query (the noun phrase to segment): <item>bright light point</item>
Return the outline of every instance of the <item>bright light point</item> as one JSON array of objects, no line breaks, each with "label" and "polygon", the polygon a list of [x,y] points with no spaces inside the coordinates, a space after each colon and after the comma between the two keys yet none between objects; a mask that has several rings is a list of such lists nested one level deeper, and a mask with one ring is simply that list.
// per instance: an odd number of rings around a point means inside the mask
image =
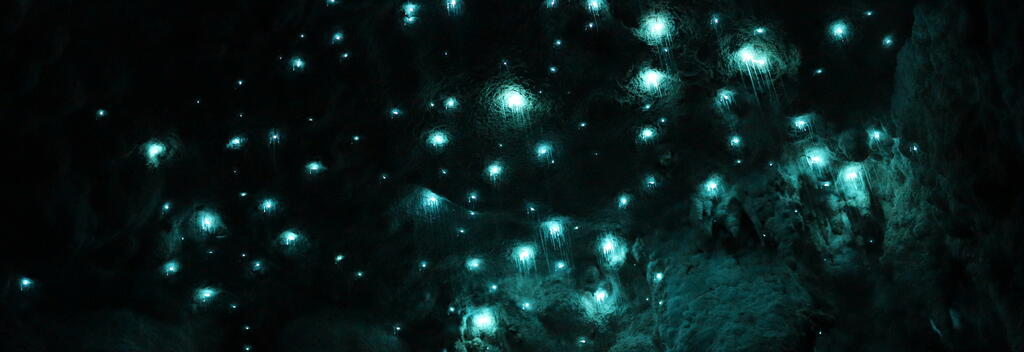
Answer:
[{"label": "bright light point", "polygon": [[623,209],[629,206],[631,200],[631,196],[628,194],[621,194],[617,199],[617,204],[619,209]]},{"label": "bright light point", "polygon": [[470,271],[477,271],[481,269],[483,265],[483,260],[479,258],[471,257],[472,258],[468,258],[465,264],[466,269]]},{"label": "bright light point", "polygon": [[486,169],[486,173],[489,178],[492,182],[496,182],[501,174],[502,174],[504,170],[502,164],[496,161],[488,165]]},{"label": "bright light point", "polygon": [[561,270],[566,269],[568,265],[563,261],[559,260],[554,263],[554,265],[557,270]]},{"label": "bright light point", "polygon": [[593,295],[596,302],[603,302],[607,299],[608,295],[607,291],[602,288],[600,288],[594,292]]},{"label": "bright light point", "polygon": [[894,43],[894,37],[891,35],[885,35],[887,36],[883,37],[882,42],[883,47],[888,48],[892,47]]},{"label": "bright light point", "polygon": [[[269,131],[268,136],[268,143],[272,145],[279,143],[281,139],[281,137],[280,133],[276,130],[271,130]],[[243,142],[244,144],[244,139]]]},{"label": "bright light point", "polygon": [[294,244],[299,240],[301,236],[293,231],[289,230],[280,234],[278,238],[278,243],[284,246],[290,246]]},{"label": "bright light point", "polygon": [[596,15],[597,14],[602,10],[605,4],[604,5],[604,0],[587,0],[586,5],[588,10],[592,13]]},{"label": "bright light point", "polygon": [[535,148],[535,154],[538,159],[546,160],[550,160],[553,152],[553,148],[550,143],[542,142],[537,144]]},{"label": "bright light point", "polygon": [[471,315],[470,319],[472,335],[480,335],[484,334],[489,335],[495,333],[497,329],[497,319],[493,311],[489,308],[482,308],[474,311]]},{"label": "bright light point", "polygon": [[558,70],[556,66],[550,66],[549,68],[549,72],[552,73],[557,73],[557,69]]},{"label": "bright light point", "polygon": [[390,111],[390,115],[393,117],[397,117],[401,115],[402,113],[402,111],[400,109],[396,108],[392,108]]},{"label": "bright light point", "polygon": [[670,40],[674,26],[672,17],[664,13],[653,13],[644,17],[641,22],[641,27],[634,33],[641,39],[653,46],[662,44]]},{"label": "bright light point", "polygon": [[443,131],[438,130],[430,133],[427,139],[427,143],[431,146],[437,149],[440,149],[447,145],[449,141],[449,137],[447,133]]},{"label": "bright light point", "polygon": [[514,264],[515,262],[517,268],[520,273],[525,273],[533,270],[535,264],[536,246],[532,244],[522,244],[514,247],[511,254]]},{"label": "bright light point", "polygon": [[602,257],[604,265],[611,268],[616,268],[623,264],[626,258],[627,250],[624,240],[612,234],[606,234],[598,240],[598,252]]},{"label": "bright light point", "polygon": [[650,141],[656,137],[657,131],[652,127],[647,127],[641,128],[638,136],[639,141],[646,142]]},{"label": "bright light point", "polygon": [[143,145],[143,151],[147,161],[147,164],[151,167],[157,167],[162,160],[167,150],[166,144],[155,140],[153,140],[148,142]]},{"label": "bright light point", "polygon": [[337,254],[334,258],[334,263],[337,264],[344,260],[345,258],[346,257],[342,254]]},{"label": "bright light point", "polygon": [[655,93],[659,92],[664,80],[666,79],[666,75],[662,72],[658,70],[650,68],[646,68],[640,72],[637,78],[637,86],[645,92],[648,93]]},{"label": "bright light point", "polygon": [[553,219],[552,220],[548,220],[541,223],[541,227],[547,237],[554,239],[560,238],[564,233],[564,226],[561,220]]},{"label": "bright light point", "polygon": [[267,198],[262,201],[261,202],[259,207],[262,212],[265,213],[269,213],[273,212],[276,208],[277,204],[276,200],[275,200],[271,198]]},{"label": "bright light point", "polygon": [[458,0],[445,0],[446,8],[450,16],[451,15],[455,15],[459,13],[460,9],[460,1]]},{"label": "bright light point", "polygon": [[810,119],[809,115],[801,115],[793,118],[793,126],[794,130],[799,131],[806,131],[810,126]]},{"label": "bright light point", "polygon": [[30,290],[34,284],[34,280],[31,279],[26,277],[23,277],[19,279],[19,290],[24,292]]},{"label": "bright light point", "polygon": [[809,148],[805,153],[805,159],[809,166],[817,168],[823,167],[828,165],[830,156],[830,152],[826,149],[820,148]]},{"label": "bright light point", "polygon": [[402,8],[404,14],[403,21],[406,24],[411,24],[416,22],[417,18],[416,13],[420,6],[414,3],[408,2],[403,5]]},{"label": "bright light point", "polygon": [[755,34],[762,34],[766,33],[766,29],[762,27],[759,27],[754,29]]},{"label": "bright light point", "polygon": [[664,274],[660,272],[656,272],[658,273],[655,273],[653,279],[655,283],[660,282],[663,280],[664,276]]},{"label": "bright light point", "polygon": [[446,109],[452,109],[457,108],[458,104],[457,100],[453,97],[449,97],[444,100],[444,105]]},{"label": "bright light point", "polygon": [[768,64],[768,60],[765,54],[760,51],[753,46],[749,44],[742,47],[736,54],[736,56],[742,64],[747,66],[762,67],[766,66]]},{"label": "bright light point", "polygon": [[298,72],[304,70],[304,69],[306,65],[305,61],[303,59],[299,57],[294,57],[290,60],[289,64],[290,70]]},{"label": "bright light point", "polygon": [[219,294],[219,290],[209,287],[203,287],[205,288],[200,288],[196,290],[194,296],[194,300],[198,303],[206,303],[212,300]]},{"label": "bright light point", "polygon": [[716,15],[713,15],[709,21],[712,26],[717,26],[720,22],[720,17]]},{"label": "bright light point", "polygon": [[425,210],[430,211],[434,211],[440,206],[441,202],[441,197],[435,193],[429,190],[423,190],[421,201],[421,205]]},{"label": "bright light point", "polygon": [[522,108],[525,104],[525,99],[523,95],[519,91],[514,90],[504,93],[504,99],[505,107],[510,109],[517,110]]},{"label": "bright light point", "polygon": [[733,103],[735,99],[735,92],[731,90],[723,88],[724,89],[719,89],[716,95],[716,107],[723,111],[729,109]]},{"label": "bright light point", "polygon": [[850,32],[849,26],[845,20],[838,20],[829,25],[829,32],[834,40],[840,41],[845,40],[849,36]]},{"label": "bright light point", "polygon": [[332,36],[331,39],[331,43],[334,44],[340,43],[344,38],[343,33],[339,32],[335,32]]},{"label": "bright light point", "polygon": [[106,116],[107,115],[107,111],[103,109],[98,109],[95,113],[96,118],[101,118]]},{"label": "bright light point", "polygon": [[419,266],[420,269],[423,270],[427,268],[429,264],[427,261],[420,261],[418,266]]},{"label": "bright light point", "polygon": [[226,145],[227,150],[228,149],[235,150],[241,149],[244,145],[245,141],[245,137],[243,136],[235,136],[230,139]]},{"label": "bright light point", "polygon": [[714,197],[718,195],[721,191],[722,185],[721,177],[717,175],[713,175],[705,181],[701,187],[703,194],[708,197]]},{"label": "bright light point", "polygon": [[170,276],[178,272],[180,267],[179,266],[178,262],[174,260],[173,260],[166,262],[162,267],[162,271],[165,276]]},{"label": "bright light point", "polygon": [[562,45],[562,40],[558,39],[557,38],[554,42],[554,46],[558,47]]},{"label": "bright light point", "polygon": [[741,144],[741,138],[738,136],[732,136],[729,140],[729,145],[732,147],[739,147]]},{"label": "bright light point", "polygon": [[824,69],[820,68],[819,68],[814,71],[814,75],[820,75],[824,73]]},{"label": "bright light point", "polygon": [[883,134],[881,131],[875,130],[869,130],[868,133],[869,137],[872,142],[876,142],[881,140],[883,138]]},{"label": "bright light point", "polygon": [[320,162],[316,161],[312,161],[312,162],[307,163],[305,168],[307,174],[314,175],[318,174],[326,170],[326,167]]},{"label": "bright light point", "polygon": [[195,221],[201,231],[208,233],[214,232],[223,225],[222,224],[219,215],[211,211],[203,210],[196,213]]}]

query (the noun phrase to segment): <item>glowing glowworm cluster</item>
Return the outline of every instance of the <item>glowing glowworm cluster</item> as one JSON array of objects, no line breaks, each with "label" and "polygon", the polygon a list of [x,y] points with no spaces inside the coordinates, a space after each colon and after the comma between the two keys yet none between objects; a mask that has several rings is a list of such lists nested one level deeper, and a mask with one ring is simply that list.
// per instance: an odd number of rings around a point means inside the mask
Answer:
[{"label": "glowing glowworm cluster", "polygon": [[486,167],[484,172],[487,177],[492,183],[496,183],[500,180],[500,176],[504,173],[504,168],[503,164],[499,161],[494,161]]},{"label": "glowing glowworm cluster", "polygon": [[601,264],[607,268],[614,269],[620,267],[625,261],[628,250],[625,241],[621,238],[610,233],[607,233],[598,239],[597,244],[597,252],[600,256],[602,260]]},{"label": "glowing glowworm cluster", "polygon": [[428,135],[426,140],[427,144],[436,150],[440,150],[444,148],[449,142],[449,135],[445,131],[439,130],[435,130]]},{"label": "glowing glowworm cluster", "polygon": [[217,232],[223,225],[220,216],[216,213],[210,210],[201,210],[196,213],[194,221],[201,232],[208,234]]},{"label": "glowing glowworm cluster", "polygon": [[630,85],[630,90],[636,95],[647,98],[659,96],[668,91],[669,85],[672,81],[672,77],[660,70],[651,67],[647,67],[640,70],[637,75],[632,81]]},{"label": "glowing glowworm cluster", "polygon": [[713,174],[699,186],[699,190],[702,196],[709,198],[715,198],[719,196],[723,190],[724,186],[723,181],[721,176],[717,174]]},{"label": "glowing glowworm cluster", "polygon": [[415,23],[418,19],[417,13],[419,9],[419,4],[408,2],[402,5],[403,17],[402,19],[404,24],[409,25]]},{"label": "glowing glowworm cluster", "polygon": [[300,57],[295,56],[297,57],[292,57],[289,61],[289,65],[288,65],[290,70],[295,72],[299,72],[303,71],[306,67],[306,63],[305,60]]},{"label": "glowing glowworm cluster", "polygon": [[496,313],[493,308],[487,307],[481,307],[470,309],[467,314],[463,319],[462,334],[474,337],[492,335],[496,333],[498,328],[498,321]]},{"label": "glowing glowworm cluster", "polygon": [[158,167],[162,161],[168,157],[169,151],[166,144],[156,139],[144,143],[140,149],[147,162],[147,165],[154,168]]},{"label": "glowing glowworm cluster", "polygon": [[740,47],[733,55],[732,60],[737,69],[747,75],[751,82],[752,88],[756,91],[769,88],[772,80],[772,70],[775,64],[773,55],[766,46],[755,43],[747,43]]},{"label": "glowing glowworm cluster", "polygon": [[663,12],[655,12],[646,15],[641,21],[639,28],[634,31],[634,34],[649,45],[654,46],[662,45],[670,41],[675,30],[674,18],[671,14]]},{"label": "glowing glowworm cluster", "polygon": [[306,164],[305,169],[306,173],[310,175],[316,175],[326,171],[327,168],[319,161],[312,161]]},{"label": "glowing glowworm cluster", "polygon": [[212,287],[202,287],[194,291],[193,297],[195,302],[200,304],[204,304],[209,302],[216,298],[216,297],[221,292],[217,289]]},{"label": "glowing glowworm cluster", "polygon": [[841,19],[833,22],[829,24],[828,28],[828,32],[830,36],[834,41],[840,42],[844,42],[852,35],[851,29],[849,23],[845,20]]},{"label": "glowing glowworm cluster", "polygon": [[239,135],[230,138],[225,147],[231,150],[238,150],[242,148],[246,141],[246,137]]},{"label": "glowing glowworm cluster", "polygon": [[525,243],[512,248],[511,257],[517,268],[520,273],[527,273],[533,271],[535,267],[535,261],[537,249],[536,246],[530,243]]}]

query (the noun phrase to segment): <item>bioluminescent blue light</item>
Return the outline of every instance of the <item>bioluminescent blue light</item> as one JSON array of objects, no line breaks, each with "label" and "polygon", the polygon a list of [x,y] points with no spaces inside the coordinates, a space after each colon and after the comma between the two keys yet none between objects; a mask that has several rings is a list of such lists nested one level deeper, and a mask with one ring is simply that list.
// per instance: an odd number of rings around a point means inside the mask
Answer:
[{"label": "bioluminescent blue light", "polygon": [[101,118],[107,116],[108,112],[104,109],[98,109],[95,113],[95,117],[97,118]]},{"label": "bioluminescent blue light", "polygon": [[279,131],[275,129],[271,129],[268,133],[268,144],[273,145],[277,144],[279,143],[281,139],[281,135]]},{"label": "bioluminescent blue light", "polygon": [[327,169],[321,162],[317,161],[312,161],[306,164],[305,169],[306,173],[310,175],[316,175],[321,173]]},{"label": "bioluminescent blue light", "polygon": [[34,280],[31,279],[27,277],[21,277],[18,281],[19,292],[20,291],[24,292],[25,291],[31,290],[35,283]]},{"label": "bioluminescent blue light", "polygon": [[545,161],[550,161],[552,157],[553,153],[553,148],[551,144],[546,142],[539,142],[534,149],[535,155],[538,160]]},{"label": "bioluminescent blue light", "polygon": [[332,34],[330,42],[332,44],[337,44],[343,41],[344,37],[343,33],[339,31]]},{"label": "bioluminescent blue light", "polygon": [[631,195],[625,193],[618,195],[616,203],[619,209],[623,209],[627,208],[630,204],[631,200]]},{"label": "bioluminescent blue light", "polygon": [[417,16],[416,14],[419,8],[419,5],[411,2],[407,2],[402,6],[403,14],[404,12],[403,21],[406,24],[414,24],[417,20]]},{"label": "bioluminescent blue light", "polygon": [[610,268],[616,268],[622,265],[626,258],[628,250],[624,240],[619,237],[609,233],[599,238],[598,242],[597,251],[602,260],[602,264]]},{"label": "bioluminescent blue light", "polygon": [[197,289],[194,293],[194,301],[197,303],[207,303],[213,300],[219,294],[219,290],[215,288],[211,287],[204,287]]},{"label": "bioluminescent blue light", "polygon": [[449,137],[447,133],[441,130],[437,130],[430,133],[427,138],[427,143],[432,147],[436,149],[441,149],[447,145],[449,141]]},{"label": "bioluminescent blue light", "polygon": [[491,182],[497,182],[499,178],[504,171],[503,165],[498,161],[494,161],[486,167],[485,173]]},{"label": "bioluminescent blue light", "polygon": [[492,308],[483,307],[482,308],[472,309],[467,318],[469,324],[468,331],[471,336],[490,335],[496,333],[498,323],[496,315]]},{"label": "bioluminescent blue light", "polygon": [[795,131],[801,132],[806,131],[810,128],[811,122],[811,114],[801,115],[797,116],[792,119],[792,126]]},{"label": "bioluminescent blue light", "polygon": [[642,143],[650,142],[655,138],[657,134],[657,130],[655,128],[648,126],[640,128],[638,135],[638,141]]},{"label": "bioluminescent blue light", "polygon": [[164,158],[167,151],[167,146],[163,143],[156,140],[152,140],[147,142],[142,146],[142,150],[147,162],[150,167],[157,167]]},{"label": "bioluminescent blue light", "polygon": [[833,40],[838,41],[843,41],[847,39],[851,33],[849,24],[844,20],[839,20],[832,22],[829,26],[829,33]]},{"label": "bioluminescent blue light", "polygon": [[171,202],[166,202],[161,206],[161,210],[164,212],[169,212],[172,206]]},{"label": "bioluminescent blue light", "polygon": [[259,272],[263,271],[264,267],[263,262],[259,260],[255,260],[250,263],[250,270],[253,272]]},{"label": "bioluminescent blue light", "polygon": [[700,187],[700,190],[705,197],[713,198],[718,196],[721,192],[723,187],[722,177],[716,174],[712,174]]},{"label": "bioluminescent blue light", "polygon": [[608,297],[608,294],[606,290],[602,288],[598,288],[593,294],[594,300],[597,302],[601,303],[605,301]]},{"label": "bioluminescent blue light", "polygon": [[884,134],[882,131],[878,130],[868,130],[869,143],[876,143],[880,141],[884,138]]},{"label": "bioluminescent blue light", "polygon": [[278,243],[284,246],[291,246],[297,242],[301,239],[301,235],[291,230],[287,230],[283,232],[278,236]]},{"label": "bioluminescent blue light", "polygon": [[666,74],[658,70],[651,68],[648,68],[641,70],[636,79],[636,86],[645,93],[650,94],[658,93],[664,82],[667,77]]},{"label": "bioluminescent blue light", "polygon": [[653,46],[663,44],[671,40],[672,33],[675,30],[672,16],[666,13],[655,12],[647,15],[642,19],[640,28],[635,33],[640,39]]},{"label": "bioluminescent blue light", "polygon": [[195,223],[202,232],[209,233],[217,232],[216,231],[223,226],[219,215],[209,210],[201,210],[196,213],[195,218]]},{"label": "bioluminescent blue light", "polygon": [[483,268],[483,261],[481,258],[471,257],[466,260],[465,265],[466,269],[470,271],[477,271]]},{"label": "bioluminescent blue light", "polygon": [[827,166],[830,162],[831,153],[827,149],[818,147],[814,147],[806,150],[804,154],[805,161],[810,167],[815,168],[822,168]]},{"label": "bioluminescent blue light", "polygon": [[449,15],[456,15],[460,13],[461,11],[461,1],[459,0],[443,0],[445,1],[446,9],[447,10]]},{"label": "bioluminescent blue light", "polygon": [[520,273],[526,273],[531,271],[535,268],[536,246],[532,244],[521,244],[512,249],[511,257],[517,268]]},{"label": "bioluminescent blue light", "polygon": [[586,0],[586,9],[590,12],[595,15],[599,14],[604,9],[606,5],[604,0]]},{"label": "bioluminescent blue light", "polygon": [[729,138],[729,143],[730,147],[737,148],[741,146],[742,139],[738,136],[733,136]]},{"label": "bioluminescent blue light", "polygon": [[725,111],[729,109],[732,105],[734,101],[735,93],[731,90],[723,88],[718,90],[715,101],[716,107],[720,110]]},{"label": "bioluminescent blue light", "polygon": [[657,187],[658,185],[658,180],[656,176],[654,175],[646,175],[643,179],[643,187],[647,189],[653,189]]},{"label": "bioluminescent blue light", "polygon": [[508,86],[503,89],[499,96],[499,101],[500,111],[507,114],[517,114],[525,112],[529,108],[530,100],[521,87],[515,86]]},{"label": "bioluminescent blue light", "polygon": [[652,277],[652,281],[655,283],[660,283],[664,278],[664,274],[661,272],[656,272]]},{"label": "bioluminescent blue light", "polygon": [[435,193],[429,190],[423,189],[421,196],[420,205],[423,209],[424,212],[432,213],[436,212],[441,205],[442,197]]},{"label": "bioluminescent blue light", "polygon": [[226,145],[226,148],[229,149],[233,150],[237,150],[241,149],[244,145],[246,140],[244,136],[235,136],[230,139],[229,140]]},{"label": "bioluminescent blue light", "polygon": [[893,35],[887,35],[883,37],[882,42],[882,46],[885,48],[891,48],[894,44],[894,39]]},{"label": "bioluminescent blue light", "polygon": [[298,57],[293,57],[289,62],[289,67],[292,71],[299,72],[304,70],[306,66],[306,63],[302,58]]},{"label": "bioluminescent blue light", "polygon": [[326,4],[327,6],[331,6],[335,5],[340,1],[338,0],[326,0]]},{"label": "bioluminescent blue light", "polygon": [[453,97],[449,97],[444,100],[444,105],[445,109],[450,110],[456,109],[458,106],[458,101]]},{"label": "bioluminescent blue light", "polygon": [[277,207],[277,201],[272,198],[266,198],[261,201],[259,206],[260,210],[264,213],[270,213],[275,211]]},{"label": "bioluminescent blue light", "polygon": [[175,260],[171,260],[167,262],[162,266],[162,272],[164,276],[171,276],[175,274],[179,271],[180,267],[179,263]]},{"label": "bioluminescent blue light", "polygon": [[709,22],[711,26],[716,27],[717,27],[721,20],[720,16],[716,14],[711,16]]},{"label": "bioluminescent blue light", "polygon": [[754,29],[754,33],[760,35],[760,34],[764,34],[767,32],[766,28],[762,27],[758,27]]},{"label": "bioluminescent blue light", "polygon": [[334,263],[337,264],[341,262],[345,259],[345,255],[341,254],[336,254],[334,258]]}]

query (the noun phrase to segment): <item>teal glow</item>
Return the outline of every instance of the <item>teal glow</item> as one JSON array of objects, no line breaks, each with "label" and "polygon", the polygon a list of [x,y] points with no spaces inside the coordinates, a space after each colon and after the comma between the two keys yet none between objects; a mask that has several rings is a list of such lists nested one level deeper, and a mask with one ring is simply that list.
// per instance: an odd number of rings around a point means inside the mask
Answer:
[{"label": "teal glow", "polygon": [[488,307],[483,307],[471,310],[467,318],[469,324],[468,331],[471,336],[492,335],[497,332],[498,323],[496,315],[493,309]]},{"label": "teal glow", "polygon": [[564,233],[564,225],[562,221],[558,219],[551,219],[541,223],[541,227],[543,231],[546,236],[553,239],[557,239],[562,237]]},{"label": "teal glow", "polygon": [[499,103],[502,108],[502,110],[508,113],[516,114],[524,112],[528,108],[529,100],[522,89],[522,88],[515,86],[509,86],[504,89],[500,95],[500,102]]},{"label": "teal glow", "polygon": [[458,106],[458,101],[453,97],[449,97],[444,100],[444,105],[445,109],[452,110],[457,108]]},{"label": "teal glow", "polygon": [[108,114],[106,110],[102,109],[98,109],[95,113],[95,116],[98,120],[98,118],[102,118],[106,116]]},{"label": "teal glow", "polygon": [[291,70],[296,72],[300,72],[304,70],[306,66],[306,62],[301,58],[299,57],[293,57],[289,62],[289,66]]},{"label": "teal glow", "polygon": [[[275,129],[271,129],[268,133],[268,144],[273,145],[277,144],[281,141],[281,136],[279,131]],[[244,144],[244,139],[243,142]]]},{"label": "teal glow", "polygon": [[849,24],[844,20],[838,20],[831,23],[829,27],[829,33],[833,39],[837,41],[842,41],[848,38],[851,33]]},{"label": "teal glow", "polygon": [[477,271],[483,268],[483,261],[481,258],[471,257],[466,260],[465,265],[466,269],[470,271]]},{"label": "teal glow", "polygon": [[431,213],[435,212],[440,207],[442,198],[435,193],[429,190],[424,189],[422,192],[420,204],[424,211]]},{"label": "teal glow", "polygon": [[167,146],[163,143],[159,141],[155,140],[151,140],[143,145],[142,149],[148,164],[151,167],[158,167],[160,163],[164,158],[167,151]]},{"label": "teal glow", "polygon": [[488,165],[486,169],[486,173],[491,182],[497,182],[499,178],[504,171],[504,167],[502,165],[499,161],[495,161]]},{"label": "teal glow", "polygon": [[409,24],[414,24],[417,20],[417,16],[416,14],[420,6],[412,2],[408,2],[401,6],[404,14],[403,18],[403,22],[408,25]]},{"label": "teal glow", "polygon": [[626,258],[628,250],[627,249],[624,240],[619,237],[609,233],[599,238],[598,242],[597,251],[602,260],[603,265],[610,268],[617,268],[623,264]]},{"label": "teal glow", "polygon": [[335,32],[331,37],[331,44],[337,44],[343,41],[344,37],[343,33],[339,31],[340,32]]},{"label": "teal glow", "polygon": [[315,175],[320,173],[326,170],[326,168],[321,162],[317,161],[313,161],[306,164],[305,169],[307,174],[311,175]]},{"label": "teal glow", "polygon": [[700,186],[702,193],[705,197],[712,198],[717,197],[721,192],[723,187],[723,183],[721,178],[718,174],[713,174]]},{"label": "teal glow", "polygon": [[167,261],[162,267],[162,271],[163,275],[167,276],[171,276],[175,274],[179,271],[180,267],[178,262],[174,260]]},{"label": "teal glow", "polygon": [[461,1],[457,0],[445,0],[446,10],[447,10],[449,15],[458,15],[461,11]]},{"label": "teal glow", "polygon": [[233,150],[237,150],[241,149],[244,145],[246,140],[244,136],[238,135],[240,136],[235,136],[230,139],[226,145],[226,148],[229,149]]},{"label": "teal glow", "polygon": [[738,136],[734,136],[730,137],[729,142],[730,147],[737,148],[741,146],[742,139]]},{"label": "teal glow", "polygon": [[204,287],[196,290],[194,294],[194,299],[196,303],[207,303],[213,300],[219,294],[219,290],[215,288],[209,287]]},{"label": "teal glow", "polygon": [[717,108],[723,111],[728,110],[732,105],[735,99],[735,92],[728,89],[723,88],[718,90],[715,103]]},{"label": "teal glow", "polygon": [[657,136],[657,132],[655,128],[649,126],[645,126],[640,129],[638,136],[638,141],[642,143],[648,142],[653,140]]},{"label": "teal glow", "polygon": [[619,209],[623,209],[627,208],[630,204],[631,200],[631,196],[629,194],[623,193],[618,196],[617,201],[617,205]]},{"label": "teal glow", "polygon": [[649,94],[658,93],[664,82],[667,77],[666,74],[658,70],[651,68],[646,68],[639,73],[636,79],[637,85],[642,91]]},{"label": "teal glow", "polygon": [[535,268],[536,246],[528,243],[516,246],[512,251],[511,256],[517,268],[520,273],[526,273],[531,271]]},{"label": "teal glow", "polygon": [[207,233],[211,233],[215,232],[223,226],[219,215],[211,211],[207,210],[202,210],[197,212],[195,217],[195,221],[197,225],[201,231]]},{"label": "teal glow", "polygon": [[25,277],[21,277],[18,281],[19,292],[20,291],[24,292],[25,291],[31,290],[34,285],[35,285],[35,281],[29,278]]},{"label": "teal glow", "polygon": [[811,116],[812,115],[808,114],[797,116],[792,119],[792,126],[795,131],[801,132],[806,131],[810,128],[811,122]]},{"label": "teal glow", "polygon": [[641,21],[641,26],[635,33],[640,39],[653,46],[662,44],[671,40],[672,33],[675,29],[673,19],[669,14],[657,12],[646,15]]},{"label": "teal glow", "polygon": [[291,230],[288,230],[281,233],[278,238],[278,243],[284,246],[290,246],[295,244],[301,239],[301,235]]},{"label": "teal glow", "polygon": [[261,201],[259,206],[260,210],[264,213],[270,213],[275,211],[277,206],[277,201],[272,198],[265,198],[265,199]]},{"label": "teal glow", "polygon": [[894,44],[894,39],[893,35],[887,35],[883,37],[882,42],[882,46],[885,48],[891,48]]},{"label": "teal glow", "polygon": [[599,14],[605,7],[606,5],[604,0],[586,0],[586,7],[588,11],[595,15]]},{"label": "teal glow", "polygon": [[804,156],[806,162],[810,167],[815,168],[822,168],[828,166],[830,162],[831,153],[827,149],[818,147],[813,147],[815,148],[810,148],[805,151]]},{"label": "teal glow", "polygon": [[436,149],[441,149],[449,143],[449,137],[447,133],[441,130],[437,130],[429,134],[427,139],[427,143],[432,147]]},{"label": "teal glow", "polygon": [[334,263],[337,264],[344,260],[345,259],[345,255],[341,254],[337,254],[334,258]]}]

